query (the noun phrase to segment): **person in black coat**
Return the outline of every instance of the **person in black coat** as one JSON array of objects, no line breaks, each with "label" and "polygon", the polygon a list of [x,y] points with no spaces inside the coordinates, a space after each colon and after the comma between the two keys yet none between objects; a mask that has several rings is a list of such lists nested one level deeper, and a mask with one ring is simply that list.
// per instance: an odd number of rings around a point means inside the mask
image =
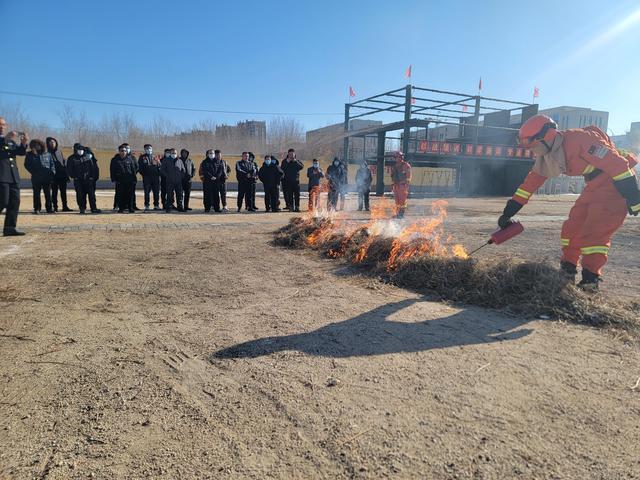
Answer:
[{"label": "person in black coat", "polygon": [[200,165],[198,174],[203,184],[203,192],[205,213],[209,213],[212,207],[216,213],[222,212],[220,206],[223,199],[223,190],[228,173],[227,169],[227,165],[222,159],[219,150],[214,150],[210,149],[206,151],[205,157]]},{"label": "person in black coat", "polygon": [[135,212],[132,200],[133,199],[137,170],[137,165],[133,157],[127,153],[127,146],[123,144],[118,147],[118,154],[113,157],[111,161],[110,168],[111,180],[115,183],[116,193],[116,197],[118,201],[118,213],[123,213],[127,211],[131,213]]},{"label": "person in black coat", "polygon": [[284,174],[278,165],[274,163],[270,155],[266,155],[264,158],[264,162],[258,172],[258,177],[263,184],[263,187],[265,195],[265,207],[267,212],[280,212],[278,203],[279,199],[279,184]]},{"label": "person in black coat", "polygon": [[324,174],[318,160],[314,158],[312,162],[312,166],[307,169],[308,187],[309,198],[308,203],[309,212],[319,208],[319,204],[321,189],[320,183],[322,178],[324,178]]},{"label": "person in black coat", "polygon": [[54,213],[58,211],[58,192],[60,192],[60,198],[62,205],[62,211],[67,212],[73,211],[68,207],[67,196],[67,183],[69,182],[70,178],[67,172],[67,162],[56,138],[52,137],[46,137],[46,144],[48,152],[53,156],[56,170],[52,185],[52,200]]},{"label": "person in black coat", "polygon": [[73,146],[74,152],[67,160],[66,166],[68,174],[74,181],[74,186],[76,193],[76,198],[81,215],[85,213],[88,199],[91,212],[95,214],[101,213],[101,210],[97,208],[95,189],[96,183],[99,177],[99,169],[97,161],[89,147],[85,147],[78,143]]},{"label": "person in black coat", "polygon": [[249,156],[248,152],[242,152],[242,159],[236,162],[236,175],[238,183],[237,212],[240,212],[244,201],[246,211],[254,211],[254,208],[251,203],[251,193],[252,185],[255,190],[255,178],[257,175],[255,164],[249,160]]},{"label": "person in black coat", "polygon": [[284,174],[283,181],[286,188],[285,193],[285,200],[287,207],[290,211],[300,212],[300,185],[299,176],[300,172],[304,167],[303,163],[296,159],[295,150],[292,148],[288,150],[287,157],[282,162],[281,168]]},{"label": "person in black coat", "polygon": [[153,210],[160,210],[159,204],[160,190],[160,160],[157,156],[153,154],[153,146],[145,143],[144,148],[145,153],[138,158],[138,169],[143,179],[144,197],[144,210],[149,212],[150,206],[150,201],[151,193],[153,193]]},{"label": "person in black coat", "polygon": [[249,161],[252,166],[251,168],[252,174],[251,178],[249,180],[249,191],[248,196],[249,204],[249,208],[251,211],[255,211],[259,210],[256,205],[255,198],[256,200],[256,186],[258,179],[258,173],[259,167],[255,160],[255,156],[252,152],[248,152]]},{"label": "person in black coat", "polygon": [[34,139],[29,143],[30,151],[26,154],[25,163],[25,169],[31,174],[31,178],[33,193],[33,202],[34,214],[38,214],[42,212],[41,196],[41,192],[44,193],[46,213],[53,213],[53,209],[51,195],[51,189],[55,173],[55,163],[52,155],[46,151],[46,145],[42,140]]},{"label": "person in black coat", "polygon": [[180,153],[180,157],[182,160],[185,168],[185,172],[184,177],[182,182],[183,200],[183,207],[185,211],[190,211],[192,210],[189,206],[190,195],[192,187],[192,180],[195,173],[195,165],[193,161],[189,157],[190,152],[185,149],[181,149]]},{"label": "person in black coat", "polygon": [[20,134],[14,131],[8,131],[7,123],[3,117],[0,117],[0,213],[6,208],[3,232],[3,236],[19,236],[25,234],[16,229],[20,202],[20,177],[16,161],[16,155],[26,155],[26,147],[29,141],[28,135],[24,132]]}]

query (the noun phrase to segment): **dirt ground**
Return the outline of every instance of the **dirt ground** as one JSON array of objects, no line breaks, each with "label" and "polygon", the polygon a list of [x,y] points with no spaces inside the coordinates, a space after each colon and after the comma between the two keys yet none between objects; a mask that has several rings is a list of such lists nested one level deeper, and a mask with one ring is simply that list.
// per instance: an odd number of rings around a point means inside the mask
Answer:
[{"label": "dirt ground", "polygon": [[[0,241],[0,478],[155,478],[178,479],[231,478],[328,478],[621,479],[640,478],[640,360],[639,348],[598,329],[550,320],[516,318],[478,308],[444,304],[380,282],[333,260],[320,259],[312,252],[283,250],[270,245],[271,232],[288,221],[290,214],[80,214],[29,215],[30,198],[25,195],[19,224],[29,235]],[[506,245],[485,247],[481,255],[515,255],[531,259],[556,259],[559,249],[559,229],[574,197],[539,197],[522,212],[526,231]],[[456,239],[470,248],[480,245],[493,228],[506,199],[451,199],[447,227]],[[640,221],[631,218],[615,238],[604,288],[608,295],[636,299]],[[412,217],[428,211],[430,200],[413,201]],[[112,201],[108,193],[99,197],[103,209]],[[349,212],[351,218],[366,218],[364,213]]]}]

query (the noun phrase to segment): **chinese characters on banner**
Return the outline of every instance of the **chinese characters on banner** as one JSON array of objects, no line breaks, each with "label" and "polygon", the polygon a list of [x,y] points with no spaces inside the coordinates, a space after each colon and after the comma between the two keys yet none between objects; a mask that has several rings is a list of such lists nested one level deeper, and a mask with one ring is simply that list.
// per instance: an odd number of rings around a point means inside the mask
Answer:
[{"label": "chinese characters on banner", "polygon": [[528,158],[532,158],[532,152],[528,149],[517,147],[509,147],[498,145],[468,144],[454,143],[448,142],[420,140],[418,147],[418,153],[433,153],[476,156],[499,157]]}]

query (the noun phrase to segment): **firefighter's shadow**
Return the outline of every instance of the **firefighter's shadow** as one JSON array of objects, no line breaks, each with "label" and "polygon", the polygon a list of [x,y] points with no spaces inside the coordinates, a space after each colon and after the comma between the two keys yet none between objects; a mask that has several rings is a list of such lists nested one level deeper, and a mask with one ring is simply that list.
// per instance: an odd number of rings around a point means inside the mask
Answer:
[{"label": "firefighter's shadow", "polygon": [[[481,344],[515,340],[529,335],[533,330],[525,328],[517,329],[529,321],[525,319],[505,316],[498,313],[479,309],[466,309],[449,316],[421,321],[415,321],[416,311],[407,316],[413,319],[404,321],[401,310],[427,300],[419,298],[386,304],[347,320],[330,324],[313,331],[290,335],[266,337],[234,345],[213,353],[211,359],[254,358],[282,351],[298,351],[315,356],[336,357],[368,356],[407,352],[414,352],[468,345]],[[388,319],[394,314],[397,320]],[[413,307],[419,309],[420,305]]]}]

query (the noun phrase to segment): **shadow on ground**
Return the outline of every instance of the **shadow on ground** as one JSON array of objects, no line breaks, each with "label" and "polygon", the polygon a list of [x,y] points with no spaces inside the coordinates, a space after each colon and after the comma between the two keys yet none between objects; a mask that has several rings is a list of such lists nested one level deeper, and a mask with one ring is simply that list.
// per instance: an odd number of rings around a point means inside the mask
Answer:
[{"label": "shadow on ground", "polygon": [[479,309],[470,309],[445,317],[430,320],[405,322],[387,320],[390,316],[414,304],[425,302],[425,299],[417,298],[386,304],[347,320],[330,324],[311,332],[282,336],[267,337],[237,344],[213,353],[210,359],[254,358],[282,351],[299,351],[314,356],[337,357],[368,356],[407,352],[415,352],[459,346],[489,343],[499,341],[519,339],[531,333],[531,329],[514,330],[529,321],[524,319],[506,317],[496,313]]}]

